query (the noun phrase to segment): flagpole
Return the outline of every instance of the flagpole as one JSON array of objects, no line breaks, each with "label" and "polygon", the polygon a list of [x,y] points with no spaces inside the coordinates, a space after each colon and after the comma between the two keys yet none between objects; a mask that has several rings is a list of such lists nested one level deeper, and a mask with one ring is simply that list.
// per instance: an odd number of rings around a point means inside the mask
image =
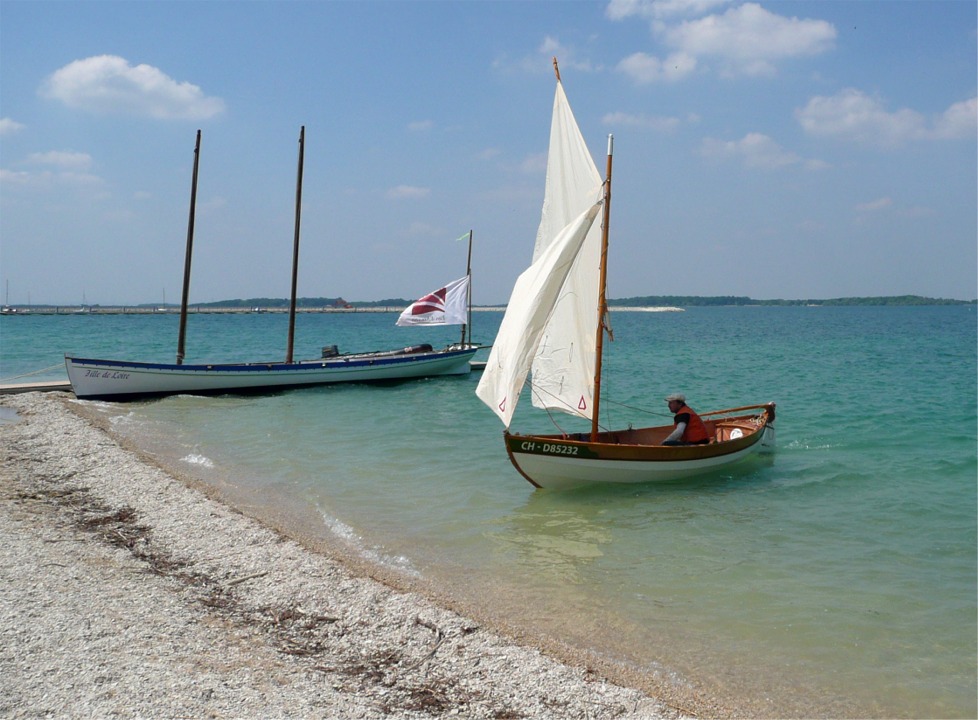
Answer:
[{"label": "flagpole", "polygon": [[472,306],[471,301],[472,294],[471,287],[471,262],[472,250],[473,232],[470,228],[468,242],[468,254],[466,276],[468,279],[466,291],[467,293],[467,323],[462,325],[461,344],[463,348],[465,347],[466,333],[469,329],[468,336],[471,344],[471,333],[470,329],[471,323]]}]

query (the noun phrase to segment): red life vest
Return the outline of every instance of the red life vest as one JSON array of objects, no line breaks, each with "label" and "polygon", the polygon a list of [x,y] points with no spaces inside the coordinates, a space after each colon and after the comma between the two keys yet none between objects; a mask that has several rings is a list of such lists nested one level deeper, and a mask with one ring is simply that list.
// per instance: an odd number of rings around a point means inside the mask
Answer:
[{"label": "red life vest", "polygon": [[704,423],[698,415],[690,408],[684,404],[674,419],[675,424],[679,424],[678,415],[688,414],[689,418],[681,440],[687,443],[701,443],[711,437]]}]

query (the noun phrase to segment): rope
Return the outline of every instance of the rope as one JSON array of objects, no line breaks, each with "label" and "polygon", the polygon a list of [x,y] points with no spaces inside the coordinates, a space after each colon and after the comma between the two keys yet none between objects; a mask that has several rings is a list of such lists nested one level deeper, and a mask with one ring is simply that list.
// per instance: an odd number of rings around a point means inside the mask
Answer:
[{"label": "rope", "polygon": [[0,379],[0,382],[4,383],[21,378],[27,377],[50,371],[59,367],[63,367],[63,363],[59,363],[54,365],[27,373],[6,378]]},{"label": "rope", "polygon": [[[574,415],[582,419],[587,419],[582,417],[577,413],[577,409],[567,403],[557,396],[543,390],[530,381],[529,384],[532,391],[538,398],[545,394],[550,397],[560,401],[561,404],[570,409],[569,414]],[[547,414],[555,428],[564,436],[569,434],[559,425],[552,412],[550,407],[544,407]],[[603,431],[607,431],[610,429],[606,426],[601,424],[599,418],[598,427]]]},{"label": "rope", "polygon": [[672,415],[639,407],[629,405],[611,400],[605,400],[607,403],[631,410],[658,417],[672,417]]}]

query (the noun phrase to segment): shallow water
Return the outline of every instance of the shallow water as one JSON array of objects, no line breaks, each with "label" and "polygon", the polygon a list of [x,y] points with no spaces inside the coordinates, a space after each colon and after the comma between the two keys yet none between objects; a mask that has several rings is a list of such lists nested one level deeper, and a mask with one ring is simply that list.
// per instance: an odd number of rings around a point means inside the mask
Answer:
[{"label": "shallow water", "polygon": [[[974,306],[906,308],[691,308],[681,313],[616,313],[605,368],[606,425],[667,423],[664,395],[681,389],[698,410],[775,400],[778,404],[778,453],[690,483],[535,492],[508,464],[497,418],[474,397],[477,376],[416,381],[388,386],[333,386],[258,397],[175,398],[127,405],[99,405],[119,430],[187,472],[224,487],[238,487],[254,501],[315,517],[324,537],[339,535],[369,558],[426,579],[491,613],[649,671],[674,671],[712,693],[755,699],[772,714],[970,717],[976,716],[976,437],[976,318]],[[169,360],[176,341],[176,318],[152,316],[38,316],[2,319],[2,377],[53,365],[64,351],[138,360]],[[457,340],[457,330],[394,329],[394,314],[300,315],[296,357],[313,357],[328,343],[350,351]],[[286,317],[277,315],[191,316],[187,360],[253,360],[284,356]],[[524,400],[513,423],[521,431],[552,429]],[[490,341],[501,315],[477,312],[475,338]]]}]

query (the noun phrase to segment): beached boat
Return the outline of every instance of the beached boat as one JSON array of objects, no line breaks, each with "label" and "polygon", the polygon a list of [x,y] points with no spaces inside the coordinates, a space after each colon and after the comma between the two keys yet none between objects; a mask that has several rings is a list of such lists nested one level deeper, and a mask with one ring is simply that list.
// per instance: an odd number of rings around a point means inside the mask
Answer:
[{"label": "beached boat", "polygon": [[181,364],[148,363],[94,359],[66,356],[65,361],[73,392],[81,399],[125,400],[179,394],[257,393],[344,382],[376,382],[468,373],[476,347],[451,347],[434,351],[430,345],[419,345],[396,351],[344,354],[313,360],[290,362],[272,361],[263,363]]},{"label": "beached boat", "polygon": [[[300,132],[291,300],[287,351],[285,361],[184,364],[186,328],[200,142],[199,129],[196,141],[180,323],[176,363],[152,363],[65,356],[66,369],[74,394],[81,399],[124,400],[180,394],[259,393],[345,382],[386,382],[436,376],[465,374],[470,372],[472,359],[480,347],[465,341],[465,326],[462,332],[462,342],[437,350],[426,344],[385,351],[340,354],[335,346],[325,347],[319,360],[293,361],[297,267],[300,220],[304,135],[304,126]],[[429,307],[428,324],[458,324],[447,320],[446,306]],[[453,289],[464,283],[464,298],[468,303],[469,271],[463,279],[452,284]],[[445,288],[431,295],[447,295]],[[460,296],[456,290],[452,297],[455,303]],[[439,309],[443,318],[438,320]]]},{"label": "beached boat", "polygon": [[[637,483],[685,478],[725,467],[774,444],[775,404],[769,403],[700,413],[710,435],[708,444],[669,447],[661,444],[673,430],[673,425],[621,430],[598,428],[603,344],[608,309],[605,294],[610,213],[613,137],[608,136],[607,171],[603,180],[591,157],[566,98],[554,58],[557,85],[553,109],[545,198],[531,266],[518,277],[476,393],[503,421],[505,447],[512,464],[535,487],[561,487],[598,483]],[[570,414],[591,421],[590,433],[518,434],[510,431],[513,412],[532,368],[531,395],[534,407]]]}]

